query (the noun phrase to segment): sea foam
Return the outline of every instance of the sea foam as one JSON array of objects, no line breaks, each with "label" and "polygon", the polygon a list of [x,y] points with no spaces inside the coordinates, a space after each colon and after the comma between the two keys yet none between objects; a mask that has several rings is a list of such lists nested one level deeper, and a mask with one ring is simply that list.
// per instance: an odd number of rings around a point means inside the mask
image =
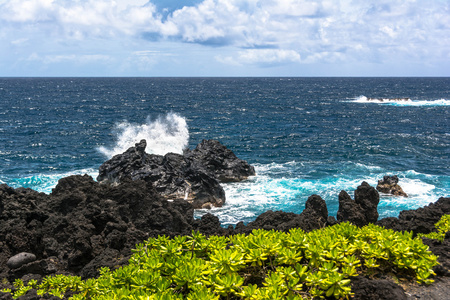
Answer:
[{"label": "sea foam", "polygon": [[158,117],[155,121],[148,116],[145,124],[136,124],[128,122],[124,122],[117,124],[115,129],[116,137],[115,145],[111,148],[103,147],[97,149],[109,158],[115,155],[123,153],[129,148],[133,146],[138,142],[144,138],[147,142],[146,153],[163,155],[170,152],[181,154],[188,144],[189,140],[189,130],[185,119],[179,115],[174,113],[168,113],[167,115]]},{"label": "sea foam", "polygon": [[387,105],[396,106],[450,106],[450,100],[445,99],[427,100],[412,100],[408,98],[369,98],[363,95],[360,96],[350,101],[357,103],[371,103]]},{"label": "sea foam", "polygon": [[196,210],[195,217],[199,218],[206,213],[210,212],[218,217],[223,226],[233,225],[240,221],[248,222],[253,220],[262,213],[268,210],[282,210],[288,212],[301,213],[309,196],[316,194],[320,195],[327,203],[329,215],[336,217],[339,204],[338,197],[341,190],[345,190],[353,198],[355,189],[365,180],[369,185],[376,187],[378,180],[382,179],[384,175],[398,175],[402,188],[410,196],[407,198],[380,193],[380,203],[378,207],[380,218],[387,217],[396,217],[401,210],[417,208],[436,201],[440,196],[444,196],[445,187],[435,185],[434,182],[445,182],[445,176],[439,176],[420,173],[412,170],[395,172],[379,166],[348,162],[340,165],[340,171],[326,175],[315,176],[317,166],[316,162],[298,162],[292,161],[285,163],[254,164],[257,175],[244,182],[222,184],[226,194],[226,201],[223,207],[206,210]]}]

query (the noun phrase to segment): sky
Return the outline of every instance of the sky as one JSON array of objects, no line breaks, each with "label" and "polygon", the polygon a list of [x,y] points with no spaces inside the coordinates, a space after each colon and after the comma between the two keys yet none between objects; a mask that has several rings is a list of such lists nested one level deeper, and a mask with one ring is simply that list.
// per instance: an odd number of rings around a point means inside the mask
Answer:
[{"label": "sky", "polygon": [[85,76],[130,76],[145,77],[162,76],[362,76],[450,76],[450,0],[217,0],[0,0],[0,77],[46,76]]}]

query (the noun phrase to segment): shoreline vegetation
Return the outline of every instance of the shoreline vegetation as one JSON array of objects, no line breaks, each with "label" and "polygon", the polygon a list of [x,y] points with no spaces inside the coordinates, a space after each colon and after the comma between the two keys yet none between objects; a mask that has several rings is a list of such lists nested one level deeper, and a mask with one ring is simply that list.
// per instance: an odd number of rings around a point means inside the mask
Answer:
[{"label": "shoreline vegetation", "polygon": [[[104,174],[115,183],[99,183],[89,176],[74,175],[60,179],[57,185],[49,195],[24,188],[13,189],[5,184],[0,185],[0,299],[49,299],[53,297],[80,299],[308,299],[314,298],[339,299],[417,299],[433,299],[433,295],[448,295],[450,272],[450,198],[442,198],[422,208],[400,212],[398,218],[378,219],[379,191],[364,182],[357,188],[353,199],[343,190],[339,195],[339,210],[337,216],[329,216],[325,201],[318,195],[310,195],[301,214],[267,211],[248,224],[241,223],[223,229],[217,217],[208,213],[200,219],[193,219],[194,206],[183,198],[168,199],[168,193],[161,192],[163,179],[157,187],[143,173],[146,161],[159,161],[164,165],[153,168],[166,172],[169,186],[183,186],[193,177],[199,184],[232,174],[232,165],[248,168],[215,141],[212,154],[206,141],[187,157],[168,155],[149,159],[142,142],[127,150],[124,161],[113,165],[139,177],[120,176],[120,181],[115,182],[110,169]],[[173,157],[185,172],[173,172]],[[184,181],[176,181],[172,174],[182,174]],[[203,191],[204,187],[197,185],[197,191]],[[194,155],[202,160],[193,160]],[[208,202],[202,198],[202,205]]]}]

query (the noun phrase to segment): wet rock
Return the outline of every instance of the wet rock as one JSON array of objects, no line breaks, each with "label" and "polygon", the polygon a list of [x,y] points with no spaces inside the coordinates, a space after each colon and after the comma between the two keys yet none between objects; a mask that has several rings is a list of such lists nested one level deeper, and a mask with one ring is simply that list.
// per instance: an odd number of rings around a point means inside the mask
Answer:
[{"label": "wet rock", "polygon": [[399,178],[395,175],[393,176],[384,176],[382,180],[379,180],[376,189],[380,192],[397,196],[401,196],[408,197],[408,196],[398,184]]},{"label": "wet rock", "polygon": [[348,221],[358,226],[364,226],[370,223],[375,223],[378,218],[377,206],[379,202],[379,195],[377,191],[366,182],[363,182],[355,191],[354,196],[355,200],[353,201],[346,191],[341,191],[339,195],[339,206],[337,214],[337,218],[338,222]]},{"label": "wet rock", "polygon": [[194,167],[215,178],[221,182],[238,182],[246,179],[250,176],[254,176],[255,172],[254,167],[249,164],[245,161],[240,159],[229,149],[216,140],[204,140],[193,150],[186,150],[183,155],[190,161]]},{"label": "wet rock", "polygon": [[25,252],[21,252],[21,253],[15,255],[8,260],[6,264],[11,269],[16,269],[28,263],[32,262],[36,260],[36,256],[34,254]]},{"label": "wet rock", "polygon": [[[234,177],[244,179],[243,163],[229,150],[218,142],[214,144],[215,148],[200,147],[193,151],[187,150],[186,155],[170,153],[163,156],[145,153],[146,142],[143,140],[122,154],[117,155],[100,166],[97,181],[105,183],[116,184],[128,178],[135,180],[144,180],[152,183],[160,195],[169,200],[186,200],[196,208],[207,208],[212,206],[221,207],[225,201],[225,193],[218,180],[220,176],[214,175],[221,170],[226,174],[239,174]],[[211,168],[218,160],[222,164],[216,164],[216,169]],[[202,167],[202,163],[210,162],[206,167]],[[233,155],[236,160],[230,160]]]}]

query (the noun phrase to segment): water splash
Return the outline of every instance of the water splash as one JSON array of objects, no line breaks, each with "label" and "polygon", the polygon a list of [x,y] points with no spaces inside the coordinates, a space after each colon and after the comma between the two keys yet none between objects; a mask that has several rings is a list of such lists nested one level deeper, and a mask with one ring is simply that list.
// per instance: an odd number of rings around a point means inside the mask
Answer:
[{"label": "water splash", "polygon": [[181,154],[188,144],[189,138],[189,133],[187,124],[185,119],[177,114],[173,113],[168,113],[167,115],[158,117],[156,120],[152,120],[149,116],[144,124],[135,124],[127,122],[120,123],[116,125],[116,144],[111,148],[101,147],[97,149],[109,158],[113,156],[124,152],[138,142],[144,138],[147,142],[146,152],[149,153],[163,155],[170,152]]}]

